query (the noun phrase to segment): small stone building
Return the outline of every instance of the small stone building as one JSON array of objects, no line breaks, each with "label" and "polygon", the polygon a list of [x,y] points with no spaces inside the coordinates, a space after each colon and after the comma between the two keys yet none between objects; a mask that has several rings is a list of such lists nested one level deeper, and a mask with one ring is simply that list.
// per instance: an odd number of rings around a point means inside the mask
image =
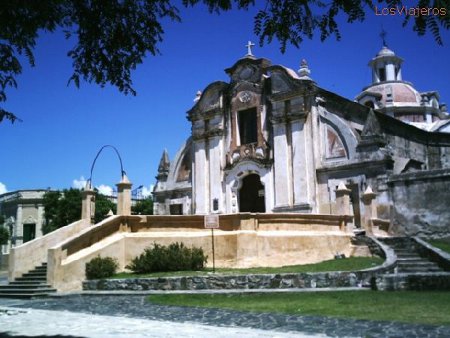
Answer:
[{"label": "small stone building", "polygon": [[5,193],[0,196],[0,214],[4,217],[5,221],[4,225],[9,230],[11,237],[10,244],[2,246],[1,253],[8,254],[11,246],[16,246],[42,236],[42,226],[44,222],[44,215],[43,196],[49,190],[19,190]]},{"label": "small stone building", "polygon": [[251,212],[262,213],[290,212],[301,213],[336,213],[336,189],[342,181],[349,191],[351,204],[347,214],[354,215],[354,226],[360,227],[364,211],[363,194],[370,187],[376,195],[376,217],[389,221],[393,232],[416,234],[426,232],[431,235],[446,233],[450,215],[446,205],[450,199],[450,133],[450,121],[446,106],[439,102],[439,94],[434,91],[420,93],[409,83],[402,79],[402,60],[385,46],[369,63],[374,79],[353,101],[321,88],[312,78],[306,61],[302,61],[298,72],[280,65],[274,65],[267,59],[254,57],[250,51],[225,72],[230,76],[229,82],[213,82],[197,95],[194,106],[186,114],[192,125],[192,133],[171,162],[167,152],[163,153],[158,169],[157,182],[154,189],[154,214],[194,214]]}]

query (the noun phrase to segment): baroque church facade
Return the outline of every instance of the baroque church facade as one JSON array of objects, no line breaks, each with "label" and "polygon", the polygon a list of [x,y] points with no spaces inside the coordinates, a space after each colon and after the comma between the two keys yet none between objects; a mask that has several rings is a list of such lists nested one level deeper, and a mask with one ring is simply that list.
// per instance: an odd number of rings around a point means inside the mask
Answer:
[{"label": "baroque church facade", "polygon": [[164,151],[159,165],[154,194],[154,214],[199,214],[253,212],[266,213],[287,212],[310,213],[334,213],[337,188],[342,181],[350,192],[351,206],[349,213],[355,216],[355,225],[359,227],[364,205],[361,201],[363,193],[369,188],[376,193],[378,217],[384,219],[392,218],[393,193],[390,179],[396,175],[412,172],[443,170],[450,167],[450,121],[446,106],[439,102],[439,94],[435,91],[420,93],[409,83],[402,79],[401,65],[403,60],[385,46],[369,63],[374,79],[353,101],[321,88],[311,77],[307,63],[303,60],[298,72],[280,65],[274,65],[267,59],[253,57],[250,42],[247,55],[225,70],[230,78],[229,82],[213,82],[197,95],[194,106],[186,114],[192,125],[192,133],[173,159]]}]

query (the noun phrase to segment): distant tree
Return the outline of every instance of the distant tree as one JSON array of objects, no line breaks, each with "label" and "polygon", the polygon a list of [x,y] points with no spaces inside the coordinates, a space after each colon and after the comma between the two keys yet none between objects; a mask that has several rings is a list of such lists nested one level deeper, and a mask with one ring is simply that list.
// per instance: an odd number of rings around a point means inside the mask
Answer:
[{"label": "distant tree", "polygon": [[4,223],[5,223],[5,219],[3,215],[0,215],[0,245],[4,245],[7,244],[10,237],[10,234],[8,230],[5,226]]},{"label": "distant tree", "polygon": [[111,201],[108,197],[101,194],[97,192],[95,199],[95,223],[97,223],[108,217],[107,214],[108,214],[110,210],[115,214],[116,214],[116,210],[117,208],[115,203]]},{"label": "distant tree", "polygon": [[153,213],[153,200],[151,196],[150,196],[146,198],[138,201],[136,203],[132,208],[132,214],[143,215],[152,215]]},{"label": "distant tree", "polygon": [[43,227],[43,233],[45,234],[79,220],[81,216],[81,190],[70,188],[72,189],[65,189],[62,191],[49,191],[45,193],[43,199],[45,223]]},{"label": "distant tree", "polygon": [[[22,72],[20,57],[24,56],[33,67],[35,63],[33,52],[39,32],[51,32],[63,30],[67,38],[74,36],[76,40],[73,48],[67,54],[72,60],[74,71],[69,80],[78,87],[81,79],[104,86],[108,83],[118,88],[121,93],[136,95],[132,86],[131,71],[142,62],[147,53],[154,55],[159,54],[158,45],[162,40],[164,31],[162,25],[163,20],[181,21],[178,8],[166,0],[48,0],[44,1],[3,1],[0,8],[0,102],[6,101],[6,87],[17,87],[16,77]],[[403,3],[409,8],[441,8],[445,10],[441,15],[421,15],[413,16],[405,15],[404,26],[413,21],[412,29],[420,36],[428,32],[432,33],[437,43],[442,44],[440,29],[450,30],[450,11],[449,0],[376,0],[278,0],[266,0],[264,8],[256,11],[254,25],[254,31],[261,45],[274,39],[279,40],[283,53],[289,43],[298,48],[305,38],[311,39],[318,32],[322,41],[333,35],[339,40],[341,36],[337,20],[338,16],[344,18],[347,22],[364,21],[368,12],[374,16],[375,6],[394,9],[402,7]],[[262,2],[253,0],[182,0],[182,6],[189,7],[204,3],[211,13],[219,13],[234,8],[247,10]],[[0,107],[0,122],[5,118],[13,122],[19,119],[14,114],[5,110]]]},{"label": "distant tree", "polygon": [[[45,223],[43,227],[43,233],[45,234],[72,223],[81,219],[81,208],[82,200],[81,191],[77,189],[71,188],[60,191],[49,191],[45,193],[43,199]],[[96,191],[95,204],[95,217],[94,215],[95,224],[106,218],[109,211],[111,210],[116,214],[116,205],[108,197],[103,195]]]}]

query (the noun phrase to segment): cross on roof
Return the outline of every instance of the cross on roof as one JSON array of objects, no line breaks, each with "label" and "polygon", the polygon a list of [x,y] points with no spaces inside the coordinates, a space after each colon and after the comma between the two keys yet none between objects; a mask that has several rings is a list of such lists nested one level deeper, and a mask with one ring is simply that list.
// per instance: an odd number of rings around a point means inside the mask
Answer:
[{"label": "cross on roof", "polygon": [[249,40],[246,46],[247,48],[247,55],[245,56],[255,56],[252,54],[252,50],[251,48],[256,45],[250,41]]},{"label": "cross on roof", "polygon": [[387,33],[384,29],[383,27],[380,34],[381,39],[382,37],[383,46],[387,47],[386,39]]}]

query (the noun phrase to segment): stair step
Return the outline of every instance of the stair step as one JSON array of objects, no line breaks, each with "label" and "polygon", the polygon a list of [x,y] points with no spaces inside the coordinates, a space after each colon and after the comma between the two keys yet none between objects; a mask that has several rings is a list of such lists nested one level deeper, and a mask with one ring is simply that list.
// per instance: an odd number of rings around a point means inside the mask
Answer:
[{"label": "stair step", "polygon": [[26,293],[26,294],[43,293],[56,292],[56,289],[52,288],[38,288],[28,289],[14,288],[10,288],[6,290],[0,290],[0,294],[11,294],[11,293],[15,294]]},{"label": "stair step", "polygon": [[397,261],[400,262],[416,262],[414,261],[420,262],[424,260],[422,257],[397,257]]},{"label": "stair step", "polygon": [[420,267],[422,268],[414,267],[398,267],[397,273],[414,273],[433,272],[442,272],[443,270],[438,267]]},{"label": "stair step", "polygon": [[45,272],[46,274],[47,270],[47,267],[38,267],[33,270],[29,272]]},{"label": "stair step", "polygon": [[0,298],[14,298],[27,299],[41,297],[46,297],[50,294],[48,293],[8,293],[10,294],[4,293],[0,293]]},{"label": "stair step", "polygon": [[15,281],[28,281],[41,282],[46,282],[47,278],[45,277],[18,277],[20,278],[16,278]]},{"label": "stair step", "polygon": [[436,266],[438,265],[434,263],[429,261],[423,260],[419,261],[397,261],[397,266],[415,266],[419,267],[432,266]]},{"label": "stair step", "polygon": [[47,275],[46,272],[30,272],[23,274],[22,277],[43,277]]},{"label": "stair step", "polygon": [[26,285],[41,284],[45,284],[46,282],[47,281],[42,281],[28,280],[20,281],[16,280],[14,281],[9,283],[9,285]]},{"label": "stair step", "polygon": [[23,290],[30,289],[47,288],[51,288],[51,286],[47,284],[34,283],[32,284],[24,284],[26,285],[18,284],[0,285],[0,292],[2,291],[12,289],[10,288],[17,289],[25,289]]}]

